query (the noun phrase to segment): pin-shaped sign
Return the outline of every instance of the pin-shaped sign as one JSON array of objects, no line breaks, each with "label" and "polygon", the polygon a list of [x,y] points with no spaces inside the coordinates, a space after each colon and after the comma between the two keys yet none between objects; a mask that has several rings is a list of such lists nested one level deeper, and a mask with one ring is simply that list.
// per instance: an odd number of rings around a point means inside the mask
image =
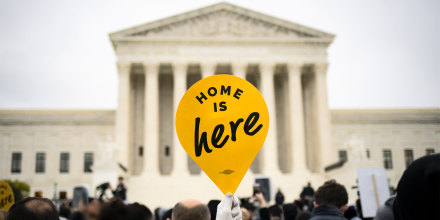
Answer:
[{"label": "pin-shaped sign", "polygon": [[8,183],[4,181],[0,181],[0,210],[9,210],[14,203],[14,196],[13,191],[9,184]]},{"label": "pin-shaped sign", "polygon": [[225,195],[229,192],[234,193],[258,152],[263,144],[267,134],[269,125],[269,119],[268,110],[263,97],[255,87],[244,79],[231,75],[216,75],[202,79],[194,84],[185,94],[181,100],[176,113],[176,129],[179,140],[184,149]]}]

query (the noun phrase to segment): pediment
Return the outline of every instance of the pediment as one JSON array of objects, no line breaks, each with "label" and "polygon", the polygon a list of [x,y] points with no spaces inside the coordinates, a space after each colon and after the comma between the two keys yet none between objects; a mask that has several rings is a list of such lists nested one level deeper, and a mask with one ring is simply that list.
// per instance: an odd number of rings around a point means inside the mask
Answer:
[{"label": "pediment", "polygon": [[306,39],[321,40],[327,42],[332,42],[334,35],[320,31],[291,22],[283,20],[256,12],[227,3],[219,3],[207,7],[181,14],[127,29],[110,34],[112,41],[136,39],[136,40],[161,39],[192,39],[210,38],[237,39],[241,38],[250,39],[254,38],[263,39],[265,38],[270,39],[278,38],[295,40],[302,39]]}]

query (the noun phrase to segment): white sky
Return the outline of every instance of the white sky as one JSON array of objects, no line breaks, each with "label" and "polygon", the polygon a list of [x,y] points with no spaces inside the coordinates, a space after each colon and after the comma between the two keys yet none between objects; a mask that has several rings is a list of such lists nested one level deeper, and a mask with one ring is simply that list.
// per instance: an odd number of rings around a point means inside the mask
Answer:
[{"label": "white sky", "polygon": [[[106,0],[95,1],[85,0],[67,1],[23,0],[9,1],[0,1],[0,108],[101,109],[115,109],[117,102],[117,77],[114,53],[108,37],[108,33],[213,4],[219,1],[199,0],[172,1],[168,0],[154,1],[128,0],[124,1]],[[440,1],[436,0],[304,0],[300,1],[292,0],[278,1],[236,0],[231,3],[263,13],[336,34],[335,40],[328,50],[329,57],[328,84],[329,103],[331,108],[375,108],[440,107]]]}]

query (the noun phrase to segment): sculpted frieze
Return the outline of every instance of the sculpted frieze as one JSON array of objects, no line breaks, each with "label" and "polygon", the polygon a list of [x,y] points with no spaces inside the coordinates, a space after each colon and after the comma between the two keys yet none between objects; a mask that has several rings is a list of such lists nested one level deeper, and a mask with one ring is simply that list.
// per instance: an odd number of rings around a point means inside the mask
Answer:
[{"label": "sculpted frieze", "polygon": [[134,33],[132,36],[161,37],[307,37],[307,34],[278,25],[244,15],[224,10],[202,15],[166,25]]}]

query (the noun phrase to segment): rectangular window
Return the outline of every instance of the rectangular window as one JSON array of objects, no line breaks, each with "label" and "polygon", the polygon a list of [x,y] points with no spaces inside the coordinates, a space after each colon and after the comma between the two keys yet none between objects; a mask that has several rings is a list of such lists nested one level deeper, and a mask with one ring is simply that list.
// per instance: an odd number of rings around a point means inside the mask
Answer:
[{"label": "rectangular window", "polygon": [[391,150],[387,149],[385,149],[384,151],[383,149],[383,154],[384,168],[387,169],[391,169],[393,168],[392,159],[392,155]]},{"label": "rectangular window", "polygon": [[366,156],[369,160],[370,158],[370,150],[366,150]]},{"label": "rectangular window", "polygon": [[435,150],[431,148],[430,149],[426,149],[426,155],[428,155],[435,154]]},{"label": "rectangular window", "polygon": [[346,162],[348,158],[347,157],[347,151],[345,150],[339,150],[338,153],[339,157],[339,161],[343,161]]},{"label": "rectangular window", "polygon": [[414,160],[413,151],[412,149],[405,149],[404,152],[404,154],[405,164],[407,168],[413,161]]},{"label": "rectangular window", "polygon": [[38,173],[44,173],[45,171],[45,159],[46,154],[41,152],[40,152],[36,154],[36,168],[35,172]]},{"label": "rectangular window", "polygon": [[93,153],[92,153],[89,152],[84,154],[84,172],[87,173],[91,173],[92,171],[91,167],[93,164]]},{"label": "rectangular window", "polygon": [[61,153],[60,156],[60,173],[68,173],[69,171],[69,161],[70,157],[69,153]]},{"label": "rectangular window", "polygon": [[16,152],[14,153],[12,153],[12,160],[11,169],[11,173],[21,173],[21,167],[22,157],[22,153]]}]

